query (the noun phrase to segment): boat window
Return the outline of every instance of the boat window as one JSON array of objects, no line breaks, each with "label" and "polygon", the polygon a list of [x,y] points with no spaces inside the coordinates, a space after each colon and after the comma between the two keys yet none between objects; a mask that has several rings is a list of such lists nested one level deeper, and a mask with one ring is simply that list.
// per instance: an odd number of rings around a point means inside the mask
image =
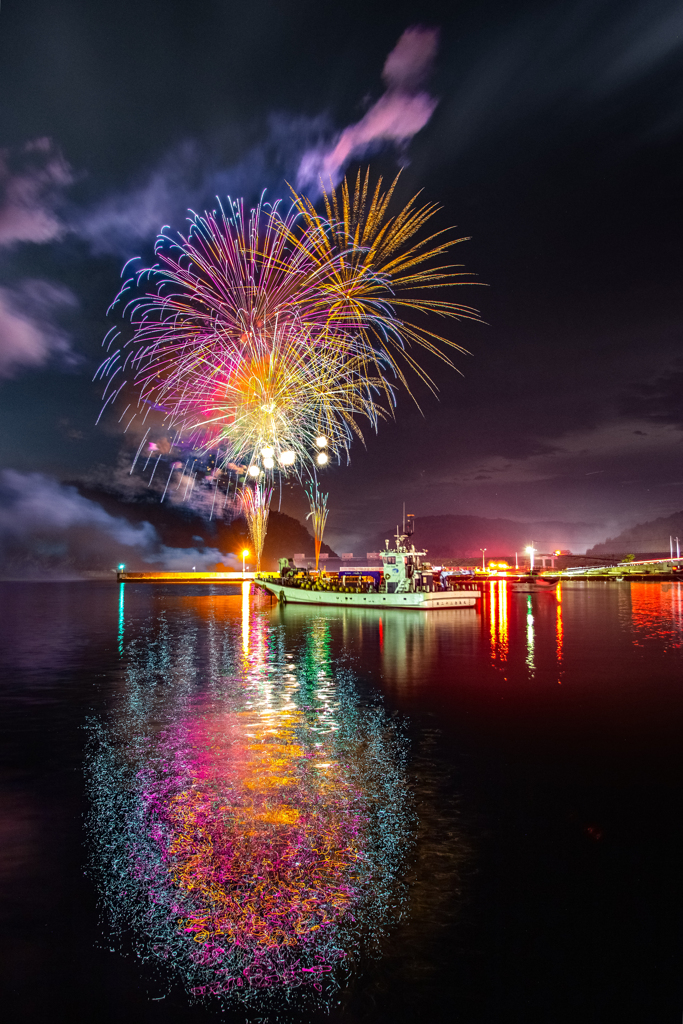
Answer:
[{"label": "boat window", "polygon": [[389,556],[384,559],[385,564],[393,565],[396,564],[396,557],[394,556]]}]

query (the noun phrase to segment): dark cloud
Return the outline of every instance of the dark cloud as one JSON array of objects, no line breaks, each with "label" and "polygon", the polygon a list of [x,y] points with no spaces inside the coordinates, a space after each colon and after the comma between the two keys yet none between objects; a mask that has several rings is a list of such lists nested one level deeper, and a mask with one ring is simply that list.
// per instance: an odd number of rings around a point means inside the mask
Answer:
[{"label": "dark cloud", "polygon": [[[474,31],[469,46],[458,32],[445,55],[440,81],[447,84],[449,96],[442,101],[438,141],[429,154],[437,160],[463,153],[487,139],[512,135],[527,122],[541,119],[553,134],[567,130],[567,124],[602,121],[603,136],[594,138],[598,149],[614,145],[616,132],[642,144],[658,135],[675,132],[683,122],[683,82],[681,72],[683,49],[683,12],[675,0],[642,0],[618,5],[592,0],[585,2],[533,5],[520,12],[511,6],[506,14],[490,23],[488,32]],[[631,107],[628,117],[624,117],[623,102]]]},{"label": "dark cloud", "polygon": [[683,427],[683,359],[679,359],[666,371],[652,380],[635,384],[627,393],[622,396],[621,407],[624,412],[628,411],[647,420],[657,423],[669,423]]}]

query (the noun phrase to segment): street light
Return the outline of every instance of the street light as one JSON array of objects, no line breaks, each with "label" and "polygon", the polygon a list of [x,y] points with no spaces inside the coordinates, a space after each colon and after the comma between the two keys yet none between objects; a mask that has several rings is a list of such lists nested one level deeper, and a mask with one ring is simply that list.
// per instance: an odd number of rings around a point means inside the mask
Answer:
[{"label": "street light", "polygon": [[488,548],[480,548],[480,549],[482,553],[482,569],[484,572],[486,567],[485,564],[485,553],[487,549]]},{"label": "street light", "polygon": [[536,549],[534,548],[532,542],[532,545],[526,547],[526,551],[530,557],[530,572],[534,572],[534,556]]},{"label": "street light", "polygon": [[246,570],[245,565],[245,560],[249,555],[249,551],[248,549],[244,549],[242,553],[243,565],[243,574],[244,576]]}]

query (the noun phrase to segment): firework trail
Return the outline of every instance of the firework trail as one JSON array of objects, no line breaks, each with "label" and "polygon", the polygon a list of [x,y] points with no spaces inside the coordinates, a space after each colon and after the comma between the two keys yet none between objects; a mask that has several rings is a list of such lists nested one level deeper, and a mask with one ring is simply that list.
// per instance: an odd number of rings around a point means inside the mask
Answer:
[{"label": "firework trail", "polygon": [[249,532],[254,548],[256,559],[256,572],[260,571],[260,565],[267,528],[271,500],[273,491],[273,487],[263,487],[257,484],[253,487],[247,486],[241,489],[240,496],[241,508],[248,527]]},{"label": "firework trail", "polygon": [[319,565],[319,560],[322,541],[328,513],[327,504],[328,494],[321,494],[316,480],[315,485],[309,484],[307,490],[307,494],[311,511],[309,513],[306,518],[312,518],[315,548],[315,567],[317,572]]}]

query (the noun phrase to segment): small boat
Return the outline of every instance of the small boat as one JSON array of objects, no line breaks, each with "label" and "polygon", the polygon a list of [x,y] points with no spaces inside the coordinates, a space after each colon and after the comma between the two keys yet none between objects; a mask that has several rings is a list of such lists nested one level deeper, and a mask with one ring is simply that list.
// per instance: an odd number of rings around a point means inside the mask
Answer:
[{"label": "small boat", "polygon": [[381,552],[382,571],[360,571],[352,583],[341,578],[295,570],[288,559],[280,559],[279,576],[257,575],[254,582],[256,586],[276,597],[281,604],[294,603],[312,605],[336,605],[379,609],[432,610],[472,607],[481,596],[481,591],[477,583],[459,583],[449,580],[446,586],[434,581],[434,574],[430,566],[423,564],[422,560],[427,553],[405,545],[410,535],[397,532],[393,549],[386,540],[386,549]]},{"label": "small boat", "polygon": [[510,589],[515,592],[524,592],[529,593],[545,591],[553,589],[559,581],[559,577],[551,577],[541,576],[535,573],[529,573],[509,582]]}]

